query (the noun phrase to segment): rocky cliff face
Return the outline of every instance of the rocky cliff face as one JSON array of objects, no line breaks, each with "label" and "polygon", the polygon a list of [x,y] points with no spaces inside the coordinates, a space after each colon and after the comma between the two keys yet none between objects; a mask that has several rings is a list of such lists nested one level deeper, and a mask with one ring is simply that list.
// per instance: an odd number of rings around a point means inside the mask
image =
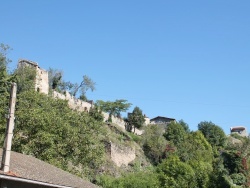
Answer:
[{"label": "rocky cliff face", "polygon": [[119,167],[123,165],[128,166],[129,163],[133,161],[136,157],[135,152],[135,148],[123,146],[119,146],[113,143],[111,143],[111,160]]}]

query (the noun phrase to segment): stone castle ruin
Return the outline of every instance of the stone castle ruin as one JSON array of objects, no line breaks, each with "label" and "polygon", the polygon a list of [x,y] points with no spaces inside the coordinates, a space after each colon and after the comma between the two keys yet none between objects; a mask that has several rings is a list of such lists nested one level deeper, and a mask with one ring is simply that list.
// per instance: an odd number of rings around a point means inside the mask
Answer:
[{"label": "stone castle ruin", "polygon": [[43,93],[47,94],[49,93],[49,89],[48,72],[45,70],[44,70],[38,66],[38,63],[32,61],[21,59],[18,63],[18,68],[25,66],[34,67],[36,71],[35,89],[35,90],[40,92]]},{"label": "stone castle ruin", "polygon": [[[41,68],[38,64],[38,63],[28,60],[21,59],[18,63],[18,68],[24,66],[34,67],[36,71],[35,88],[36,91],[49,95],[49,82],[48,71],[45,70]],[[69,101],[68,102],[69,107],[75,110],[81,111],[85,111],[89,112],[90,109],[93,105],[93,103],[86,102],[78,99],[70,95],[69,92],[65,91],[65,93],[63,94],[56,91],[53,91],[52,94],[53,97],[65,100]]]},{"label": "stone castle ruin", "polygon": [[[21,59],[18,63],[18,68],[24,66],[34,67],[36,71],[35,88],[36,91],[43,93],[47,95],[49,94],[49,84],[48,71],[44,70],[40,67],[39,67],[38,63],[28,60]],[[110,148],[110,155],[111,159],[118,167],[122,165],[126,165],[126,166],[132,161],[135,159],[135,149],[133,148],[127,147],[121,148],[117,146],[113,143],[111,143]],[[68,101],[68,104],[70,108],[78,111],[84,111],[89,112],[90,110],[93,106],[93,102],[86,102],[76,98],[66,91],[64,93],[60,93],[56,91],[52,91],[52,97]],[[112,122],[116,124],[125,131],[125,123],[123,119],[112,116]],[[107,121],[109,117],[108,113],[103,112],[104,121]],[[136,129],[136,134],[141,135],[143,131]]]},{"label": "stone castle ruin", "polygon": [[[36,71],[35,90],[37,91],[48,95],[49,91],[49,84],[48,71],[45,70],[40,67],[37,62],[35,62],[28,60],[21,59],[18,63],[18,67],[27,66],[34,67]],[[66,91],[64,93],[60,93],[56,91],[53,91],[52,94],[53,97],[56,98],[69,101],[68,102],[68,104],[71,109],[77,110],[82,112],[83,111],[89,112],[90,110],[93,106],[93,102],[86,102],[76,98]],[[123,119],[112,116],[112,122],[116,124],[121,128],[125,130],[125,123]],[[104,121],[107,121],[109,117],[108,113],[103,112]],[[136,129],[135,132],[136,134],[141,135],[143,131]]]}]

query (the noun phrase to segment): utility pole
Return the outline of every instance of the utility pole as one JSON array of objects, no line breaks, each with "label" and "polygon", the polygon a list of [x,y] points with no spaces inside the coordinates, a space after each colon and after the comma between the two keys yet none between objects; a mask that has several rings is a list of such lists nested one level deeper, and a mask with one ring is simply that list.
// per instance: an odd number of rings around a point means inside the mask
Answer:
[{"label": "utility pole", "polygon": [[17,87],[16,83],[12,83],[11,86],[11,90],[9,104],[9,113],[7,117],[7,125],[6,129],[4,145],[3,150],[2,161],[1,168],[4,172],[5,173],[9,172],[10,160],[11,149],[13,133],[14,125],[14,121],[15,117],[14,116],[16,100],[16,95]]}]

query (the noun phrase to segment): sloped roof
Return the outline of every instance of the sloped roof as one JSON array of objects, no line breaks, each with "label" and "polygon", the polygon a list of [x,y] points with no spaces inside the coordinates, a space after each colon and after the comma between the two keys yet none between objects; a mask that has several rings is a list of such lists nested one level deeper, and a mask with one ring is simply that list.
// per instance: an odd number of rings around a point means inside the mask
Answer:
[{"label": "sloped roof", "polygon": [[231,131],[238,130],[245,130],[246,128],[242,126],[236,126],[238,127],[232,127],[231,128],[230,127]]},{"label": "sloped roof", "polygon": [[[11,152],[10,161],[10,172],[5,175],[31,180],[52,184],[56,186],[56,185],[72,187],[79,188],[96,188],[99,187],[89,182],[69,173],[62,170],[54,166],[44,162],[32,156],[22,154],[15,152]],[[0,149],[0,163],[2,159],[2,149]],[[0,171],[1,174],[4,174],[3,171]]]},{"label": "sloped roof", "polygon": [[158,116],[152,119],[149,120],[152,121],[153,121],[160,118],[168,120],[175,121],[175,119],[174,118],[170,118],[161,116]]},{"label": "sloped roof", "polygon": [[20,63],[24,62],[30,64],[34,66],[38,66],[38,63],[28,60],[22,59],[20,59],[19,62]]}]

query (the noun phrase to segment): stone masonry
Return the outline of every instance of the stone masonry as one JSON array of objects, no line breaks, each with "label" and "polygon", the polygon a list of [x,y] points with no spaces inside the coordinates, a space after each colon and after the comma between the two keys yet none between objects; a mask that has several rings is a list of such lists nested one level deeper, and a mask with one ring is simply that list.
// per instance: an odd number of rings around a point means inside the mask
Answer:
[{"label": "stone masonry", "polygon": [[[38,65],[38,63],[31,61],[21,59],[18,63],[18,67],[25,66],[30,66],[35,68],[36,70],[36,74],[35,87],[36,91],[47,94],[49,93],[49,85],[48,72],[45,70],[41,69]],[[135,159],[135,149],[128,147],[119,147],[112,143],[111,144],[110,152],[111,158],[111,159],[117,166],[126,165]],[[52,93],[53,98],[59,98],[57,99],[67,100],[70,108],[76,110],[89,112],[90,108],[94,106],[92,105],[94,104],[86,102],[76,98],[69,94],[66,90],[64,94],[54,91]],[[116,124],[125,131],[125,123],[123,119],[112,116],[112,122]],[[103,113],[104,121],[108,121],[109,114],[104,112]],[[140,135],[144,132],[143,131],[136,129],[135,132],[136,134]]]}]

